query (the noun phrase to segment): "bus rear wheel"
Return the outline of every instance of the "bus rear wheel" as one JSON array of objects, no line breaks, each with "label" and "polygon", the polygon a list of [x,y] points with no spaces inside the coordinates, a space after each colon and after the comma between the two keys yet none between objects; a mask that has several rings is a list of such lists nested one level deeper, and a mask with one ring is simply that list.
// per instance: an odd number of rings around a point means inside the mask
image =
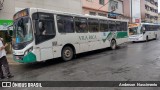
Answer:
[{"label": "bus rear wheel", "polygon": [[148,42],[148,35],[146,38],[146,42]]},{"label": "bus rear wheel", "polygon": [[115,40],[113,40],[115,39],[111,40],[111,44],[109,45],[111,45],[111,49],[114,50],[117,48],[117,45]]},{"label": "bus rear wheel", "polygon": [[157,33],[155,36],[155,40],[157,40]]},{"label": "bus rear wheel", "polygon": [[61,54],[63,60],[65,61],[69,61],[73,59],[74,54],[73,49],[69,46],[65,46],[62,50],[62,54],[61,52],[62,56]]}]

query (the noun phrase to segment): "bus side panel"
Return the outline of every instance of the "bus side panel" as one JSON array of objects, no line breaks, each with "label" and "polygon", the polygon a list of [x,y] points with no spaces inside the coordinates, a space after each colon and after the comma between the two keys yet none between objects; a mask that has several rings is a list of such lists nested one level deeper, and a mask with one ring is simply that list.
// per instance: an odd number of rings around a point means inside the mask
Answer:
[{"label": "bus side panel", "polygon": [[100,41],[99,46],[100,44],[100,49],[103,48],[111,47],[110,46],[110,37],[109,39],[110,35],[110,32],[100,32]]},{"label": "bus side panel", "polygon": [[126,32],[120,31],[122,32],[118,31],[117,33],[116,42],[117,40],[117,45],[121,44],[128,41],[128,32]]},{"label": "bus side panel", "polygon": [[[76,52],[77,53],[81,52],[80,48],[80,44],[81,40],[80,39],[80,35],[79,35],[75,33],[63,33],[65,34],[58,33],[57,38],[56,36],[57,40],[57,45],[62,47],[58,48],[57,47],[58,53],[57,52],[58,56],[60,55],[61,57],[61,52],[64,46],[67,45],[73,45],[74,48]],[[87,46],[87,43],[86,42],[82,42],[86,45]],[[87,50],[87,47],[84,48],[83,46],[83,48]]]},{"label": "bus side panel", "polygon": [[40,51],[40,58],[38,61],[42,61],[50,59],[54,58],[53,57],[53,52],[52,47],[53,49],[52,42],[54,40],[50,39],[52,40],[48,40],[41,43],[37,45],[36,46],[37,49],[38,47],[37,53],[38,52],[39,53],[38,51]]},{"label": "bus side panel", "polygon": [[37,61],[41,61],[40,48],[36,48],[35,50],[34,48],[34,53],[36,56]]},{"label": "bus side panel", "polygon": [[61,46],[53,46],[53,52],[54,58],[62,57],[61,56],[61,51],[63,47]]}]

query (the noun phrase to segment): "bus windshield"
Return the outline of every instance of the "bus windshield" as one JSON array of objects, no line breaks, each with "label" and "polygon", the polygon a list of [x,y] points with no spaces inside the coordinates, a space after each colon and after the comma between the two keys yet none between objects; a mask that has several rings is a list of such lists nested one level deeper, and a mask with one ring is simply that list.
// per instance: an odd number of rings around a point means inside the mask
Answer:
[{"label": "bus windshield", "polygon": [[33,39],[33,33],[31,27],[31,22],[29,17],[25,17],[18,19],[14,21],[13,30],[13,43],[22,43],[30,41]]},{"label": "bus windshield", "polygon": [[129,34],[132,35],[137,35],[138,33],[138,27],[131,27],[133,28],[129,28]]}]

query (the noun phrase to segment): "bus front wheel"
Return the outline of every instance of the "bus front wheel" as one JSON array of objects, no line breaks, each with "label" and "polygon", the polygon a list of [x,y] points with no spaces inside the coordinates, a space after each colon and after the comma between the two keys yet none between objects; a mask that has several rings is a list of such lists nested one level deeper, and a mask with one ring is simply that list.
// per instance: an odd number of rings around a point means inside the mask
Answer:
[{"label": "bus front wheel", "polygon": [[111,43],[110,46],[111,44],[111,49],[114,50],[115,50],[117,46],[116,42],[117,41],[113,39],[112,41],[111,39]]},{"label": "bus front wheel", "polygon": [[69,46],[65,46],[62,50],[62,55],[61,55],[63,60],[65,61],[69,61],[72,60],[72,59],[74,55],[73,49]]}]

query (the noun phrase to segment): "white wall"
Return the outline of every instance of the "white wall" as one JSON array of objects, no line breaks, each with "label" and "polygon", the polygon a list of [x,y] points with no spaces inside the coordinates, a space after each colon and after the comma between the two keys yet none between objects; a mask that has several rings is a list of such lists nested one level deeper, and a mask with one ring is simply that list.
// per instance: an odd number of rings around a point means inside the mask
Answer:
[{"label": "white wall", "polygon": [[81,0],[15,0],[15,8],[23,8],[34,7],[39,8],[50,9],[62,11],[76,13],[82,13],[82,11]]},{"label": "white wall", "polygon": [[15,8],[14,0],[4,0],[4,3],[3,8],[4,9],[0,10],[0,20],[11,20],[15,11],[14,6]]},{"label": "white wall", "polygon": [[3,10],[0,10],[0,20],[4,19],[7,20],[12,20],[12,18],[16,10],[17,12],[18,8],[27,8],[32,7],[39,8],[50,9],[64,11],[66,12],[79,13],[79,14],[82,13],[82,7],[81,0],[4,0],[4,6]]},{"label": "white wall", "polygon": [[141,21],[141,13],[140,0],[132,0],[132,6],[131,4],[132,8],[132,11],[131,9],[132,13],[132,21],[134,24],[135,20],[136,19],[140,19],[140,23]]}]

